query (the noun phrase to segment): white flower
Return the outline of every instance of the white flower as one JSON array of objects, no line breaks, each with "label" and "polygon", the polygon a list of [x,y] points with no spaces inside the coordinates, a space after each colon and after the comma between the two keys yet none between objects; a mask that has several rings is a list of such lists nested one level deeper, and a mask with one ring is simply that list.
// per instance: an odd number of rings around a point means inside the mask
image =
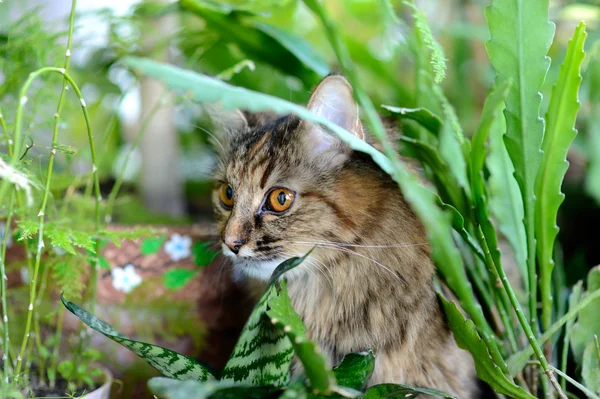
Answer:
[{"label": "white flower", "polygon": [[6,227],[6,223],[0,223],[0,242],[2,242],[4,240],[5,234],[9,234],[7,240],[7,248],[9,248],[11,247],[13,243],[12,236],[11,237],[10,232]]},{"label": "white flower", "polygon": [[191,255],[191,247],[192,241],[189,236],[183,236],[175,233],[171,236],[170,240],[166,242],[164,247],[166,253],[170,256],[173,261],[178,261],[188,257]]},{"label": "white flower", "polygon": [[128,264],[123,268],[114,268],[110,271],[113,278],[113,287],[118,290],[123,292],[128,293],[134,288],[141,284],[142,280],[141,276],[136,273],[135,268],[132,264]]}]

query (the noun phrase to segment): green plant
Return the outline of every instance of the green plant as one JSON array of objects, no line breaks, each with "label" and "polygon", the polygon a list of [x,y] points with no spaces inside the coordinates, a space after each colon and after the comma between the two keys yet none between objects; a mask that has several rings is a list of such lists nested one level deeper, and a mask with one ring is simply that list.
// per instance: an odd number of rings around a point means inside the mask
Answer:
[{"label": "green plant", "polygon": [[[550,63],[547,54],[555,31],[548,17],[548,3],[544,1],[511,2],[495,0],[486,13],[491,38],[486,48],[497,75],[496,83],[488,94],[478,123],[470,139],[464,133],[454,109],[439,85],[443,77],[443,57],[423,15],[409,2],[415,23],[412,48],[418,62],[416,70],[417,106],[431,111],[422,112],[407,125],[406,152],[420,160],[436,188],[437,193],[424,188],[404,167],[383,128],[374,106],[364,90],[348,50],[326,8],[318,2],[306,0],[306,4],[321,24],[342,68],[352,85],[370,131],[382,144],[382,153],[341,129],[317,118],[301,107],[281,99],[231,86],[213,79],[171,66],[129,57],[123,62],[144,74],[159,79],[173,89],[188,93],[191,98],[202,103],[220,102],[225,108],[244,108],[252,111],[271,110],[280,113],[293,113],[304,119],[324,125],[356,150],[366,152],[395,180],[427,228],[435,260],[443,279],[454,292],[470,319],[467,323],[454,304],[446,303],[445,307],[460,345],[472,352],[480,377],[500,393],[523,398],[537,396],[539,380],[545,396],[566,396],[555,375],[553,347],[546,342],[582,309],[564,315],[552,301],[558,291],[552,279],[557,213],[563,196],[560,192],[566,169],[565,159],[574,135],[574,125],[579,106],[580,71],[584,55],[585,24],[578,26],[570,43],[549,102],[544,125],[540,110],[540,95]],[[516,255],[517,270],[522,271],[523,287],[516,286],[506,277],[506,258],[499,250],[499,232],[506,235]],[[599,292],[590,283],[586,305],[590,309]],[[594,349],[592,327],[584,329],[584,341]],[[486,306],[485,313],[476,297],[476,292]],[[538,305],[541,309],[541,326],[538,322]],[[489,313],[498,314],[500,318],[488,318]],[[203,12],[194,7],[194,11],[203,18]],[[526,362],[533,354],[536,362]],[[490,156],[485,145],[489,140]]]}]

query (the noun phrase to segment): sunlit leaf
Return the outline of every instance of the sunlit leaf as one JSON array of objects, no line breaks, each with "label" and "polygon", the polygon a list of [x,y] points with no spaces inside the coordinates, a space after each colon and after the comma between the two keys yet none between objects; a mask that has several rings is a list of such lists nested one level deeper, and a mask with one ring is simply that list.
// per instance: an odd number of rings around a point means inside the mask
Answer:
[{"label": "sunlit leaf", "polygon": [[180,268],[175,268],[168,271],[164,273],[163,278],[163,283],[166,288],[176,290],[183,288],[187,283],[197,275],[198,271]]},{"label": "sunlit leaf", "polygon": [[442,126],[442,122],[439,117],[426,108],[405,108],[386,105],[381,105],[381,107],[395,114],[400,118],[404,118],[413,120],[430,131],[432,133],[437,136],[439,133]]},{"label": "sunlit leaf", "polygon": [[370,350],[361,352],[348,354],[344,356],[341,363],[333,369],[333,371],[339,386],[360,390],[364,388],[373,372],[375,363],[375,358],[373,352]]},{"label": "sunlit leaf", "polygon": [[157,253],[160,249],[167,238],[165,235],[160,237],[152,238],[145,239],[142,243],[140,248],[140,252],[144,255],[149,255]]}]

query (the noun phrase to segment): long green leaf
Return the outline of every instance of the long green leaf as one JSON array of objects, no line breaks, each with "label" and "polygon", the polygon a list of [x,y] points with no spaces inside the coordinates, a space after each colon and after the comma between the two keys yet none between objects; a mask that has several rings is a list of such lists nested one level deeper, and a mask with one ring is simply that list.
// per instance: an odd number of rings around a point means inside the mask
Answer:
[{"label": "long green leaf", "polygon": [[547,126],[542,145],[544,153],[536,181],[535,192],[537,200],[536,205],[536,237],[538,242],[537,251],[540,273],[540,287],[542,302],[542,324],[544,329],[548,329],[552,321],[552,296],[551,287],[554,264],[553,257],[554,243],[559,229],[556,223],[558,210],[565,197],[560,188],[569,164],[566,160],[568,150],[577,133],[574,127],[579,107],[578,92],[582,79],[580,73],[581,65],[584,58],[584,45],[586,36],[585,25],[582,21],[576,29],[573,37],[569,42],[566,57],[560,69],[558,80],[552,91],[552,95],[546,117]]},{"label": "long green leaf", "polygon": [[513,248],[515,262],[523,278],[524,290],[528,292],[527,265],[527,243],[524,222],[523,200],[518,185],[514,176],[514,167],[505,145],[503,138],[506,131],[506,119],[496,117],[489,134],[489,154],[486,159],[486,163],[490,176],[488,182],[489,205],[491,213],[495,218],[500,231]]},{"label": "long green leaf", "polygon": [[335,377],[317,345],[306,337],[306,329],[299,316],[294,310],[292,306],[288,295],[285,281],[281,281],[278,294],[272,297],[268,302],[268,309],[266,313],[269,317],[271,323],[285,333],[289,339],[296,355],[302,363],[311,388],[315,394],[320,393],[329,393],[335,385]]},{"label": "long green leaf", "polygon": [[221,103],[225,109],[247,109],[251,111],[262,111],[269,110],[282,114],[294,114],[303,119],[325,126],[355,150],[369,154],[378,165],[387,173],[392,173],[393,169],[390,161],[382,154],[364,141],[337,125],[321,117],[315,115],[306,108],[282,99],[242,88],[229,85],[216,79],[187,70],[181,69],[171,65],[160,63],[147,59],[132,57],[126,57],[123,62],[145,74],[162,81],[172,89],[190,94],[194,100],[203,103]]},{"label": "long green leaf", "polygon": [[68,301],[61,295],[61,300],[65,307],[87,325],[91,328],[101,333],[110,339],[122,345],[140,357],[167,377],[182,380],[186,380],[205,381],[214,379],[214,376],[210,373],[206,367],[192,359],[165,348],[147,343],[132,340],[122,335],[107,323],[87,312],[75,304]]},{"label": "long green leaf", "polygon": [[443,298],[440,298],[444,307],[450,324],[459,347],[466,349],[472,354],[474,359],[478,377],[487,383],[499,393],[507,395],[511,397],[534,399],[534,397],[528,393],[522,388],[511,382],[493,362],[486,346],[483,342],[478,334],[472,321],[465,318],[454,302],[448,301]]},{"label": "long green leaf", "polygon": [[527,258],[530,295],[529,300],[530,321],[532,329],[537,329],[536,263],[535,258],[535,198],[534,185],[542,154],[540,150],[542,142],[544,125],[540,115],[541,98],[540,91],[550,64],[550,59],[546,56],[554,35],[554,24],[548,20],[548,0],[494,0],[486,11],[487,22],[490,30],[491,38],[485,45],[491,62],[499,76],[512,81],[513,85],[507,96],[505,114],[508,129],[505,138],[507,149],[515,167],[515,176],[523,197],[526,235],[527,239]]},{"label": "long green leaf", "polygon": [[510,308],[507,290],[495,283],[498,279],[497,268],[501,268],[501,259],[495,227],[492,222],[489,213],[487,201],[487,194],[484,183],[483,169],[486,153],[485,145],[491,129],[497,115],[511,86],[510,81],[497,80],[497,84],[487,97],[484,106],[480,120],[472,140],[469,166],[470,168],[471,190],[473,194],[473,200],[477,221],[483,231],[483,235],[490,253],[493,264],[487,262],[495,291],[498,309],[513,350],[517,350],[517,345],[512,324],[508,314]]}]

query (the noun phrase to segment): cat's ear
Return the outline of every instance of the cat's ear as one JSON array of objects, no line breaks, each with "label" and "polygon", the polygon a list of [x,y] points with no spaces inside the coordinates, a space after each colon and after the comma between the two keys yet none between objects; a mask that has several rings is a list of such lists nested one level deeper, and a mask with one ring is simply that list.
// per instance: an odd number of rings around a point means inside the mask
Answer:
[{"label": "cat's ear", "polygon": [[364,139],[364,133],[360,120],[358,107],[352,95],[352,88],[348,81],[343,77],[339,75],[330,75],[321,81],[309,100],[308,109],[317,115],[326,119],[345,129],[361,139]]},{"label": "cat's ear", "polygon": [[247,131],[249,127],[248,122],[244,114],[239,110],[226,110],[219,106],[212,106],[207,109],[210,117],[212,128],[213,128],[209,135],[214,148],[218,151],[222,151],[225,152],[234,137]]}]

